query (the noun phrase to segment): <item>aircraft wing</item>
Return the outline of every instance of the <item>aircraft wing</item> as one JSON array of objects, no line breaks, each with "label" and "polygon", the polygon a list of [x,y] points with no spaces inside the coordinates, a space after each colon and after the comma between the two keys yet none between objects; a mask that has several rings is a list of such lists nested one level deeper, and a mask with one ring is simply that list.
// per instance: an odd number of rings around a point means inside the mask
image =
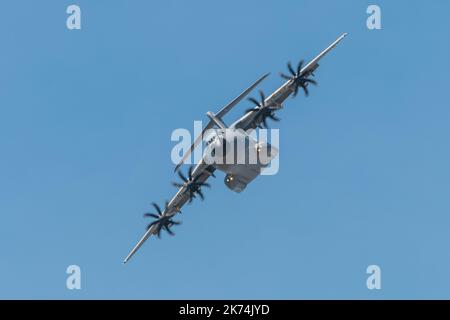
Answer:
[{"label": "aircraft wing", "polygon": [[[229,112],[233,108],[270,74],[267,73],[262,76],[229,103],[222,108],[217,114],[208,113],[211,119],[202,132],[195,140],[190,149],[185,154],[182,159],[175,168],[176,172],[184,162],[198,145],[202,142],[205,131],[212,128],[216,125],[221,122],[221,118]],[[181,212],[181,208],[190,200],[189,194],[186,190],[186,186],[180,186],[178,191],[172,199],[168,202],[166,207],[162,213],[164,217],[171,217]],[[202,158],[202,161],[193,168],[191,174],[197,183],[204,183],[211,175],[214,176],[215,169],[213,166],[206,164]],[[123,261],[125,263],[130,259],[150,236],[157,234],[157,225],[155,224],[149,228]],[[201,194],[198,195],[202,198]]]},{"label": "aircraft wing", "polygon": [[[258,85],[266,78],[268,77],[270,73],[266,73],[258,79],[250,86],[246,89],[239,95],[229,103],[225,106],[216,114],[209,113],[213,118],[220,119],[224,116],[231,110]],[[176,172],[182,164],[186,161],[194,150],[201,142],[206,131],[214,127],[215,122],[211,119],[203,129],[201,133],[195,140],[188,151],[184,155],[180,162],[174,167]]]},{"label": "aircraft wing", "polygon": [[[189,196],[185,191],[185,187],[180,187],[178,191],[174,196],[168,203],[167,207],[164,211],[164,216],[174,216],[178,213],[182,213],[181,212],[182,207],[189,201]],[[198,177],[196,181],[200,183],[204,183],[209,177],[214,175],[215,168],[207,164],[202,160],[192,171],[192,177]],[[139,241],[126,257],[123,262],[124,263],[128,262],[130,259],[151,235],[156,235],[156,225],[154,225],[149,229],[148,229]]]},{"label": "aircraft wing", "polygon": [[[280,87],[264,100],[265,102],[265,107],[270,108],[274,110],[280,109],[283,103],[294,91],[295,86],[293,80],[288,80]],[[308,76],[312,74],[319,66],[318,62],[336,46],[343,39],[347,36],[347,33],[344,33],[339,37],[324,50],[302,68],[300,74],[303,76]],[[231,127],[240,128],[244,130],[253,129],[257,127],[261,124],[263,118],[259,116],[257,112],[247,112],[244,116],[237,120]]]},{"label": "aircraft wing", "polygon": [[[294,92],[294,82],[292,79],[287,81],[279,88],[264,100],[264,108],[272,108],[275,110],[281,108],[282,103]],[[222,125],[221,117],[227,113],[263,80],[269,75],[265,74],[230,103],[224,107],[216,114],[208,113],[211,120],[204,129],[204,131],[216,125]],[[190,198],[185,186],[183,184],[173,198],[168,202],[166,207],[162,213],[162,217],[171,217],[181,212],[181,208],[188,202]],[[300,70],[300,74],[303,76],[311,75],[318,67],[318,61],[334,48],[347,34],[345,32],[329,46]],[[230,128],[253,129],[260,125],[262,121],[257,112],[247,112],[244,116],[231,125]],[[195,177],[196,181],[200,183],[205,182],[213,173],[215,169],[202,160],[192,171],[192,177]],[[129,260],[152,234],[157,234],[157,224],[153,224],[146,232],[124,260],[124,264]],[[175,168],[176,171],[200,142],[202,142],[202,133],[195,141],[185,156]]]}]

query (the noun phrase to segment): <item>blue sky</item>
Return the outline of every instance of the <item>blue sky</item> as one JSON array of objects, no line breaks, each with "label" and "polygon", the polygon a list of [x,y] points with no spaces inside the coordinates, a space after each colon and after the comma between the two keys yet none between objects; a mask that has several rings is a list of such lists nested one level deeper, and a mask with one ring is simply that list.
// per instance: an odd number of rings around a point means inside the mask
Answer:
[{"label": "blue sky", "polygon": [[[0,298],[48,298],[203,299],[404,298],[450,298],[450,233],[450,168],[450,102],[448,86],[450,46],[447,40],[450,27],[448,1],[166,1],[18,1],[3,1],[0,16],[0,148],[0,215]],[[268,94],[282,83],[277,72],[284,71],[286,62],[312,58],[344,31],[350,34],[322,63],[315,76],[320,86],[311,90],[310,98],[289,99],[279,115],[282,121],[272,126],[280,128],[280,170],[277,175],[259,177],[241,194],[232,193],[223,185],[223,174],[218,175],[202,204],[199,200],[185,208],[175,238],[164,235],[162,240],[151,239],[127,266],[121,261],[143,233],[146,222],[142,217],[153,201],[160,203],[174,195],[170,134],[174,128],[192,128],[194,120],[205,120],[205,111],[216,111],[263,73],[273,72],[261,87]],[[66,7],[71,4],[81,5],[83,29],[69,32],[66,27]],[[374,2],[382,9],[382,31],[366,29],[366,7]],[[73,263],[82,267],[82,290],[66,290],[66,268]],[[382,269],[382,290],[366,289],[366,268],[375,263]],[[230,122],[250,106],[244,101],[226,120]]]}]

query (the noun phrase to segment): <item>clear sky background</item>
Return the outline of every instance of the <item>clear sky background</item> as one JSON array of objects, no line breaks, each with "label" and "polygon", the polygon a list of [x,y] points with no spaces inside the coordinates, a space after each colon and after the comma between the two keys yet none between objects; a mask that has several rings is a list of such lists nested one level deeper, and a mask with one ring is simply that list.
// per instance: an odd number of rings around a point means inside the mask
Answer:
[{"label": "clear sky background", "polygon": [[[450,100],[449,96],[450,46],[448,39],[450,3],[446,1],[111,1],[11,1],[2,1],[0,13],[0,255],[0,298],[82,298],[195,299],[412,298],[450,298],[450,168]],[[280,170],[277,175],[258,177],[241,195],[225,188],[221,172],[204,200],[185,207],[175,238],[164,234],[162,240],[151,238],[126,266],[121,262],[146,229],[143,214],[154,200],[161,204],[177,191],[169,183],[176,179],[170,159],[172,129],[193,127],[193,120],[205,120],[205,111],[216,111],[266,71],[273,73],[261,86],[268,94],[283,83],[277,72],[284,71],[287,60],[311,59],[344,31],[350,34],[322,63],[315,76],[320,86],[312,88],[310,98],[289,99],[279,115],[283,121],[271,125],[280,128]],[[382,7],[382,31],[366,29],[366,7],[374,2]],[[71,4],[81,5],[82,30],[69,31],[66,27],[66,7]],[[72,264],[81,266],[82,290],[66,290],[66,267]],[[382,269],[382,290],[366,289],[366,268],[375,263]],[[229,123],[251,105],[245,101],[226,119]]]}]

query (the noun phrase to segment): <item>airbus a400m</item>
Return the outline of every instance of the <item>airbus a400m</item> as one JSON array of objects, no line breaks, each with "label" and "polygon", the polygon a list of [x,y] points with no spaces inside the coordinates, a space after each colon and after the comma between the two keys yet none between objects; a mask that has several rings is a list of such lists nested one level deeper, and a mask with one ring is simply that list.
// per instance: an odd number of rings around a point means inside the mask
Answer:
[{"label": "airbus a400m", "polygon": [[[225,183],[228,188],[236,192],[242,192],[248,184],[258,176],[261,172],[276,155],[278,150],[267,143],[262,143],[253,138],[249,133],[257,128],[268,128],[268,120],[279,121],[276,112],[283,108],[283,103],[290,96],[296,97],[301,90],[308,97],[310,86],[318,83],[313,79],[314,73],[319,66],[318,62],[338,44],[347,34],[344,33],[324,50],[307,64],[301,61],[294,67],[291,63],[287,64],[288,74],[280,74],[285,82],[271,94],[267,96],[260,90],[259,99],[251,98],[247,99],[255,106],[246,110],[244,115],[228,126],[223,122],[223,117],[248,95],[251,91],[265,79],[269,74],[265,74],[217,113],[207,112],[209,121],[200,134],[175,168],[181,181],[172,183],[178,190],[171,200],[166,202],[163,208],[155,203],[153,205],[155,212],[144,215],[154,220],[147,225],[147,230],[143,236],[125,259],[125,264],[152,234],[160,237],[163,230],[173,236],[172,227],[181,224],[173,218],[179,213],[184,205],[193,201],[197,196],[203,200],[204,196],[202,188],[211,186],[206,182],[210,177],[214,177],[217,170],[225,173]],[[190,166],[186,175],[179,171],[181,165],[188,159],[195,148],[204,141],[206,142],[206,147],[203,157],[199,163],[194,166]],[[218,158],[225,158],[230,151],[232,141],[245,146],[243,153],[237,152],[238,156],[257,160],[244,162],[234,159],[234,161],[212,161]],[[262,161],[261,154],[265,154],[266,158]]]}]

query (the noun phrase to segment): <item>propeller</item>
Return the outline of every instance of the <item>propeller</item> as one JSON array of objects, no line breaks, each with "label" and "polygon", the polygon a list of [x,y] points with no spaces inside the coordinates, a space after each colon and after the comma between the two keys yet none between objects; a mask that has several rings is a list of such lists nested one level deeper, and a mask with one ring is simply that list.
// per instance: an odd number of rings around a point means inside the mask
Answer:
[{"label": "propeller", "polygon": [[290,62],[288,62],[287,66],[290,74],[292,74],[290,76],[280,73],[281,77],[287,80],[293,80],[294,88],[294,92],[293,96],[295,97],[297,94],[299,90],[299,88],[302,88],[306,96],[310,95],[309,94],[308,88],[307,88],[309,84],[317,85],[317,82],[309,77],[312,73],[302,74],[301,73],[302,67],[304,62],[305,61],[301,60],[298,65],[296,70],[295,71]]},{"label": "propeller", "polygon": [[[164,230],[172,236],[176,234],[171,230],[172,226],[181,224],[181,222],[172,220],[172,216],[164,215],[164,213],[161,209],[156,203],[152,203],[152,204],[155,209],[157,213],[146,213],[145,212],[144,217],[150,217],[155,219],[154,221],[147,225],[147,230],[148,230],[154,225],[156,225],[156,233],[158,237],[159,239],[161,235],[161,231]],[[168,202],[166,201],[165,206],[165,211],[169,210],[168,209]]]},{"label": "propeller", "polygon": [[[193,202],[192,201],[196,196],[197,193],[203,201],[204,199],[204,195],[202,191],[201,192],[201,187],[210,187],[209,183],[203,182],[199,182],[198,180],[200,176],[200,175],[193,177],[193,168],[192,164],[189,168],[188,173],[188,177],[187,177],[180,171],[178,171],[178,174],[183,183],[174,182],[172,183],[175,187],[180,188],[185,187],[187,192],[188,192],[189,198],[189,203]],[[211,171],[211,175],[213,175]]]},{"label": "propeller", "polygon": [[260,128],[268,128],[267,120],[268,118],[278,122],[280,119],[275,116],[275,113],[273,108],[269,107],[266,106],[264,92],[260,91],[259,90],[261,102],[252,97],[248,98],[248,100],[255,104],[255,107],[253,108],[248,109],[245,111],[246,113],[251,112],[258,112],[257,117],[256,115],[255,120],[259,123],[258,126]]}]

